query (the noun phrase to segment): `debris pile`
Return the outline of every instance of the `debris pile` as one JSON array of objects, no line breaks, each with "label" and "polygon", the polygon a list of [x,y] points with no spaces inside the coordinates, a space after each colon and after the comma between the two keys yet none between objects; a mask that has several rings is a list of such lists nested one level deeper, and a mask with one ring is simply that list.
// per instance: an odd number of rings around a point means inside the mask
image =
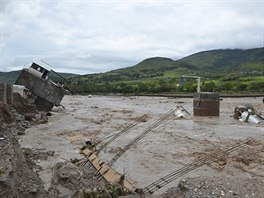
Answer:
[{"label": "debris pile", "polygon": [[45,192],[42,180],[39,177],[31,168],[32,164],[29,164],[27,159],[25,157],[23,151],[19,147],[18,142],[16,138],[17,132],[17,127],[20,127],[21,122],[16,122],[18,115],[14,114],[15,110],[8,106],[0,102],[0,122],[1,120],[0,129],[0,156],[1,154],[0,163],[0,197],[20,197],[24,198],[29,197],[50,197],[48,193]]},{"label": "debris pile", "polygon": [[[30,121],[30,124],[37,124],[46,123],[48,120],[45,114],[39,112],[37,109],[36,105],[29,102],[25,99],[19,94],[18,93],[14,93],[14,99],[13,106],[15,110],[14,109],[14,113],[17,112],[17,116],[19,117],[20,116],[22,120]],[[16,119],[20,122],[20,118]]]},{"label": "debris pile", "polygon": [[[172,188],[168,190],[160,197],[165,198],[169,197],[172,198],[177,198],[194,197],[198,198],[209,197],[213,198],[224,197],[263,197],[264,193],[264,189],[263,187],[264,183],[263,179],[237,178],[215,177],[195,177],[191,178],[181,179],[177,187]],[[243,188],[240,187],[243,186]]]},{"label": "debris pile", "polygon": [[3,126],[5,124],[10,124],[14,122],[15,121],[15,117],[14,116],[11,112],[10,108],[6,105],[0,102],[0,126]]},{"label": "debris pile", "polygon": [[48,113],[43,114],[38,111],[35,104],[30,103],[26,99],[22,98],[20,94],[14,92],[14,103],[9,105],[0,102],[0,155],[2,156],[0,160],[0,197],[20,197],[24,198],[33,197],[43,198],[56,197],[79,197],[80,191],[83,189],[91,190],[105,185],[105,180],[99,181],[94,179],[93,175],[95,171],[92,167],[88,168],[86,166],[80,167],[68,161],[56,163],[52,168],[53,170],[52,182],[49,191],[45,190],[43,182],[37,173],[43,168],[36,164],[39,160],[47,160],[48,157],[54,155],[54,151],[36,150],[25,148],[21,149],[17,139],[17,135],[23,135],[25,130],[33,125],[48,122],[47,115],[52,115]]},{"label": "debris pile", "polygon": [[95,189],[91,191],[84,190],[80,192],[80,198],[95,197],[103,197],[101,198],[107,197],[112,198],[127,195],[133,193],[126,190],[119,185],[105,185],[107,186],[100,187]]},{"label": "debris pile", "polygon": [[252,123],[259,124],[259,123],[264,121],[264,117],[263,119],[260,114],[257,113],[252,105],[248,104],[243,104],[235,107],[234,114],[234,118],[237,119],[242,122],[247,122]]},{"label": "debris pile", "polygon": [[64,162],[60,162],[53,166],[53,172],[52,183],[50,189],[49,189],[55,197],[78,197],[78,196],[82,190],[83,189],[92,190],[98,188],[98,187],[106,184],[104,180],[100,181],[100,182],[96,180],[93,176],[95,169],[92,167],[83,167],[77,166],[70,162],[66,161]]}]

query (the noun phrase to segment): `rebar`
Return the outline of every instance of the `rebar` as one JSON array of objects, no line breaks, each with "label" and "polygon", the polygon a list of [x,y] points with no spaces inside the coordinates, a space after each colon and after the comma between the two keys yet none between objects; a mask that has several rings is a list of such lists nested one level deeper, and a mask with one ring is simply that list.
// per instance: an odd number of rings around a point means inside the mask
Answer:
[{"label": "rebar", "polygon": [[169,111],[164,115],[148,127],[141,133],[135,138],[130,142],[121,150],[108,162],[108,165],[111,166],[115,163],[118,158],[119,158],[128,150],[135,144],[140,140],[152,130],[156,128],[158,126],[172,114],[178,107],[177,107],[175,108],[174,108]]},{"label": "rebar", "polygon": [[149,193],[151,194],[157,190],[163,187],[169,183],[190,172],[193,170],[202,166],[205,164],[211,163],[215,161],[218,161],[223,156],[220,154],[227,154],[237,149],[239,149],[243,146],[254,140],[252,139],[247,139],[247,140],[237,143],[230,147],[224,150],[218,151],[215,153],[208,156],[203,157],[196,161],[187,165],[163,177],[144,188],[143,191],[145,194]]},{"label": "rebar", "polygon": [[98,153],[99,152],[105,148],[112,142],[117,139],[117,138],[123,134],[127,133],[129,130],[135,126],[146,117],[146,114],[144,114],[144,115],[140,117],[137,119],[136,120],[134,123],[132,123],[116,134],[115,134],[106,142],[98,149]]},{"label": "rebar", "polygon": [[[117,153],[107,164],[108,165],[111,167],[117,160],[119,158],[128,150],[135,144],[140,140],[146,135],[150,132],[157,127],[171,116],[175,111],[178,107],[178,106],[170,110],[160,118],[159,119],[155,121],[141,133],[124,147],[124,148]],[[96,178],[100,181],[102,179],[102,175],[99,174],[100,169],[94,174]]]}]

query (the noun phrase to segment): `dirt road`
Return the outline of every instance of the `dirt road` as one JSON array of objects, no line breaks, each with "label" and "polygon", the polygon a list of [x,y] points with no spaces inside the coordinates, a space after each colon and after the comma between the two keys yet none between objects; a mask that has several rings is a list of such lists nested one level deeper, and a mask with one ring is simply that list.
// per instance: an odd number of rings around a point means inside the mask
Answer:
[{"label": "dirt road", "polygon": [[[185,119],[180,119],[176,117],[172,117],[152,131],[129,150],[114,164],[114,168],[121,173],[125,173],[127,179],[142,188],[163,176],[180,168],[185,165],[211,153],[218,149],[227,147],[238,141],[251,137],[256,140],[255,144],[249,145],[241,150],[232,154],[221,162],[203,166],[187,174],[186,177],[205,176],[240,178],[263,178],[264,168],[264,123],[256,124],[242,123],[232,117],[235,106],[242,103],[250,103],[260,112],[264,113],[264,105],[261,98],[224,98],[220,103],[220,117],[197,117],[191,116]],[[48,156],[47,160],[38,159],[36,163],[42,167],[39,173],[41,178],[45,183],[46,190],[50,187],[53,167],[57,162],[76,158],[80,159],[84,157],[78,152],[86,140],[97,139],[118,132],[144,114],[147,114],[147,118],[132,129],[129,133],[122,136],[108,146],[99,156],[107,162],[123,147],[152,123],[175,106],[182,105],[192,116],[192,98],[187,99],[160,97],[117,97],[95,96],[90,98],[86,96],[66,96],[62,102],[66,109],[54,109],[48,123],[35,126],[26,130],[25,135],[20,137],[20,147],[36,149],[44,151],[54,151],[54,155]],[[157,193],[164,192],[168,187],[177,186],[178,180],[172,182],[165,187],[160,189]]]}]

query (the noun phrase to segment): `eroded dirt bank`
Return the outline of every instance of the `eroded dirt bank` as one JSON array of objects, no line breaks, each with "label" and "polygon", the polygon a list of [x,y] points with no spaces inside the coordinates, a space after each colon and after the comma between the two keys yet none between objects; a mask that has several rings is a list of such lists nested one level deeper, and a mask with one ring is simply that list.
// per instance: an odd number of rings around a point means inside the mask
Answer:
[{"label": "eroded dirt bank", "polygon": [[33,124],[42,123],[46,122],[45,116],[38,113],[35,106],[28,103],[18,96],[16,96],[14,104],[9,106],[2,103],[0,103],[0,172],[0,197],[10,198],[17,197],[25,198],[28,197],[41,197],[45,198],[51,196],[44,189],[44,182],[40,178],[37,173],[33,171],[34,162],[31,161],[31,159],[25,156],[23,151],[20,147],[17,140],[18,135],[24,134],[24,130],[29,127]]}]

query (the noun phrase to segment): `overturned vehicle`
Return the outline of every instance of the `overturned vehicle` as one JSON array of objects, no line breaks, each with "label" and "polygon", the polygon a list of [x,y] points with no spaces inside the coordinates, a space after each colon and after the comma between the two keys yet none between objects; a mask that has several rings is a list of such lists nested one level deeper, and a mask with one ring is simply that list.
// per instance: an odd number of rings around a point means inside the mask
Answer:
[{"label": "overturned vehicle", "polygon": [[33,101],[36,105],[39,111],[50,111],[55,106],[60,106],[61,100],[63,99],[65,92],[62,85],[51,80],[49,76],[52,72],[56,74],[58,74],[51,69],[47,69],[47,67],[41,65],[33,62],[31,66],[27,69],[23,69],[20,74],[15,83],[15,85],[20,85],[24,86],[29,90],[31,99],[33,99]]}]

